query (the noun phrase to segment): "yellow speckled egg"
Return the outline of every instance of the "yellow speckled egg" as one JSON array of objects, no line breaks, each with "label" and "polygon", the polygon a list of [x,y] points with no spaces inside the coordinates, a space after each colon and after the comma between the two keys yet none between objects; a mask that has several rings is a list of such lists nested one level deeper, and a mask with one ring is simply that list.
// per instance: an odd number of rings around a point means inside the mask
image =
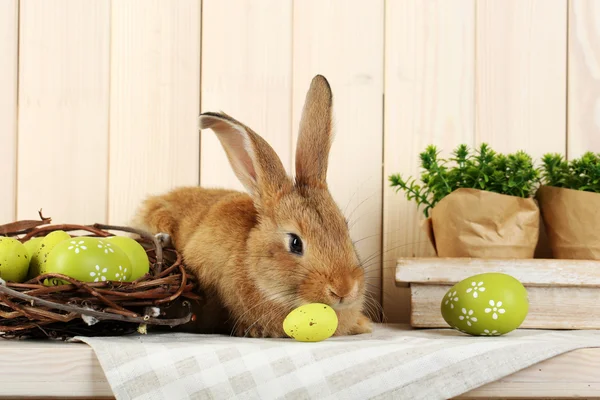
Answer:
[{"label": "yellow speckled egg", "polygon": [[288,336],[298,341],[307,342],[317,342],[330,338],[335,332],[338,325],[338,319],[336,313],[330,306],[320,303],[310,303],[299,307],[293,310],[288,314],[283,323],[283,329]]}]

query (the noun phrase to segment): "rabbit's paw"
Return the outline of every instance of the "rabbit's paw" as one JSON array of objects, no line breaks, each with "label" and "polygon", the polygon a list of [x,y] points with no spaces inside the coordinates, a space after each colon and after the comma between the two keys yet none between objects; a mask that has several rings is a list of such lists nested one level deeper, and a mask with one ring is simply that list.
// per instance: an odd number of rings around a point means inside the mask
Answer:
[{"label": "rabbit's paw", "polygon": [[240,324],[235,330],[235,336],[241,337],[260,338],[277,338],[286,337],[285,334],[274,329],[270,329],[256,323],[249,326]]},{"label": "rabbit's paw", "polygon": [[163,248],[166,247],[172,247],[173,244],[171,238],[169,234],[165,233],[158,233],[156,234],[155,235],[156,239],[158,240]]},{"label": "rabbit's paw", "polygon": [[361,313],[358,318],[355,324],[350,330],[350,334],[355,335],[369,333],[373,332],[372,331],[372,321],[367,317],[363,314]]},{"label": "rabbit's paw", "polygon": [[235,327],[233,333],[234,336],[241,337],[259,338],[263,337],[263,331],[261,327],[256,323],[250,324],[250,325],[243,323],[238,323]]}]

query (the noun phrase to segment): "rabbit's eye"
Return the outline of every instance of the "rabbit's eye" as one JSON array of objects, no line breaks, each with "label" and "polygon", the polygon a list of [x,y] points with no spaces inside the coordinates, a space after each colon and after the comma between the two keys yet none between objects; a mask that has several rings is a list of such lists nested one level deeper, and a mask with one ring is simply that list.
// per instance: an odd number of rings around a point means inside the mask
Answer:
[{"label": "rabbit's eye", "polygon": [[303,245],[302,241],[298,236],[294,234],[290,234],[290,240],[289,244],[290,248],[290,252],[291,252],[298,255],[302,255],[303,253]]}]

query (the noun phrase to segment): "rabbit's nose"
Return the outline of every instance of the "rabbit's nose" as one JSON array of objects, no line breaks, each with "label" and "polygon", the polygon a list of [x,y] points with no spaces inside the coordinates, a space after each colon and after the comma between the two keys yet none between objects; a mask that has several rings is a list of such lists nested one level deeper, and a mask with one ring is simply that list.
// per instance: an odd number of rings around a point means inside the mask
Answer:
[{"label": "rabbit's nose", "polygon": [[352,285],[342,285],[335,287],[331,285],[328,286],[328,295],[340,303],[347,302],[352,300],[356,297],[358,290],[358,282],[354,281]]}]

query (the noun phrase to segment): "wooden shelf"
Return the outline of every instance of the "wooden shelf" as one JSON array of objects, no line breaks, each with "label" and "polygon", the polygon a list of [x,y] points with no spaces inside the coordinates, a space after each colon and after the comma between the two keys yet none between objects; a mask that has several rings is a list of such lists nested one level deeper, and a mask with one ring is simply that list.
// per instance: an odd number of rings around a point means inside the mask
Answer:
[{"label": "wooden shelf", "polygon": [[550,286],[555,287],[585,287],[596,288],[600,287],[600,261],[543,259],[485,259],[463,258],[403,258],[398,260],[396,271],[396,282],[402,284],[411,283],[452,285],[472,275],[488,272],[502,272],[513,276],[525,286],[534,287]]},{"label": "wooden shelf", "polygon": [[457,282],[474,275],[487,272],[497,272],[509,274],[519,280],[528,291],[529,303],[529,312],[521,327],[532,329],[600,329],[600,310],[597,306],[597,300],[600,295],[600,261],[543,259],[486,259],[464,258],[437,258],[404,258],[398,260],[396,271],[396,284],[409,286],[411,303],[410,318],[411,325],[416,328],[447,328],[448,324],[444,320],[440,311],[440,304],[447,291]]},{"label": "wooden shelf", "polygon": [[[100,365],[92,349],[87,344],[77,343],[28,341],[0,341],[0,398],[76,398],[113,399],[113,394]],[[494,399],[527,398],[531,399],[552,398],[600,398],[600,348],[576,350],[550,359],[460,396],[459,399],[472,399],[477,398]]]}]

